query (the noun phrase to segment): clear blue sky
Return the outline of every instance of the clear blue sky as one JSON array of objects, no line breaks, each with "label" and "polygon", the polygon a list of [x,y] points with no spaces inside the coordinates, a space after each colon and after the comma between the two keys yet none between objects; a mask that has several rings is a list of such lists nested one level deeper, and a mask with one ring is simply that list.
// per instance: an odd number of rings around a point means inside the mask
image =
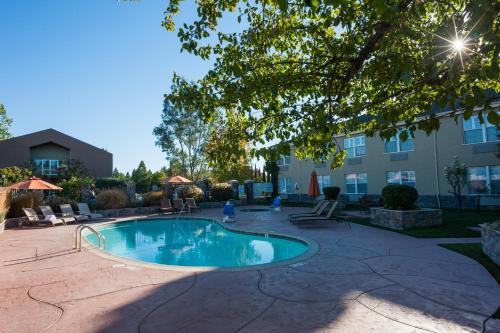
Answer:
[{"label": "clear blue sky", "polygon": [[[160,25],[168,0],[119,1],[115,0],[31,0],[0,0],[0,103],[5,104],[8,114],[14,121],[11,131],[15,136],[49,128],[53,128],[111,152],[114,156],[114,164],[121,172],[131,171],[143,159],[149,168],[156,170],[167,163],[161,150],[154,145],[153,129],[160,121],[164,93],[168,92],[174,70],[190,79],[198,79],[209,69],[210,64],[184,52],[180,53],[180,44],[175,33],[164,30]],[[192,20],[194,10],[190,0],[178,17],[178,21]]]}]

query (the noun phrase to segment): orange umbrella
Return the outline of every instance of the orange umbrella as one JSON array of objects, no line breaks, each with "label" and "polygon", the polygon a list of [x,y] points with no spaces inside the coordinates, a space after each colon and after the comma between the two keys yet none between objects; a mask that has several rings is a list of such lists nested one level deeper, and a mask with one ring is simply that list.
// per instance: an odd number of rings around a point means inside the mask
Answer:
[{"label": "orange umbrella", "polygon": [[166,184],[189,184],[193,183],[192,181],[184,177],[178,175],[176,176],[172,176],[161,180],[160,182]]},{"label": "orange umbrella", "polygon": [[8,188],[14,190],[62,190],[62,188],[52,184],[44,181],[39,178],[35,177],[30,177],[30,178],[17,183],[11,185],[6,188]]},{"label": "orange umbrella", "polygon": [[320,195],[320,191],[316,172],[313,170],[311,174],[311,176],[308,191],[308,195],[314,198],[315,198]]}]

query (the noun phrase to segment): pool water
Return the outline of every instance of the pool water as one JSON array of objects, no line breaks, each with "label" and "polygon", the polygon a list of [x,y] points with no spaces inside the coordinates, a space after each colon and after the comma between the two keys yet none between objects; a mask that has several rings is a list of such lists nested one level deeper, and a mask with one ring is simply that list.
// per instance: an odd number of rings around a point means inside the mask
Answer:
[{"label": "pool water", "polygon": [[[186,266],[203,266],[220,267],[243,266],[272,263],[290,259],[304,253],[307,249],[307,245],[302,241],[272,236],[268,237],[241,233],[228,230],[216,222],[206,219],[190,219],[166,220],[142,220],[109,224],[96,228],[106,239],[106,246],[105,251],[113,255],[158,264]],[[85,238],[95,245],[99,244],[97,238],[93,233],[85,232]]]}]

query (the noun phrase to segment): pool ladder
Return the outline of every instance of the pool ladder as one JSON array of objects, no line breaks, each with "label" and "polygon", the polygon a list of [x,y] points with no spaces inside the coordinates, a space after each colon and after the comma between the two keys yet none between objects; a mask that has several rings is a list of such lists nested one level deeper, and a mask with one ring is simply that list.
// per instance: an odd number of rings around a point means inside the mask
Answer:
[{"label": "pool ladder", "polygon": [[182,206],[175,220],[176,222],[179,219],[182,213],[190,213],[190,207],[186,201]]},{"label": "pool ladder", "polygon": [[106,246],[106,240],[104,236],[99,232],[90,226],[88,225],[78,225],[78,226],[75,230],[75,235],[74,233],[75,239],[75,244],[74,248],[79,250],[80,251],[81,251],[82,243],[82,233],[84,229],[88,229],[92,232],[97,236],[99,242],[98,244],[99,250],[101,247],[101,243],[102,245],[102,249],[104,250]]}]

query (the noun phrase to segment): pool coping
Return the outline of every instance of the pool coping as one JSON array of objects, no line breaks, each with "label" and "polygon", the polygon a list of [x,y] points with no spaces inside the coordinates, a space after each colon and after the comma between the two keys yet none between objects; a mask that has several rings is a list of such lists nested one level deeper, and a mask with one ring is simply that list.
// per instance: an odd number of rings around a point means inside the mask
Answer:
[{"label": "pool coping", "polygon": [[[274,231],[265,232],[253,231],[227,225],[215,218],[201,217],[183,217],[176,220],[196,220],[212,221],[218,224],[223,228],[232,232],[265,237],[270,236],[304,243],[308,247],[304,253],[292,258],[272,263],[261,264],[245,266],[229,266],[225,267],[207,266],[188,266],[157,264],[113,255],[103,250],[91,243],[82,235],[82,246],[88,251],[101,257],[129,265],[147,268],[169,271],[196,272],[225,271],[252,271],[292,265],[306,260],[316,255],[319,250],[319,244],[313,240],[297,236],[273,232]],[[172,218],[157,216],[159,217],[132,218],[128,218],[118,221],[111,221],[96,224],[100,226],[112,224],[116,224],[133,221],[175,220],[177,218]]]}]

